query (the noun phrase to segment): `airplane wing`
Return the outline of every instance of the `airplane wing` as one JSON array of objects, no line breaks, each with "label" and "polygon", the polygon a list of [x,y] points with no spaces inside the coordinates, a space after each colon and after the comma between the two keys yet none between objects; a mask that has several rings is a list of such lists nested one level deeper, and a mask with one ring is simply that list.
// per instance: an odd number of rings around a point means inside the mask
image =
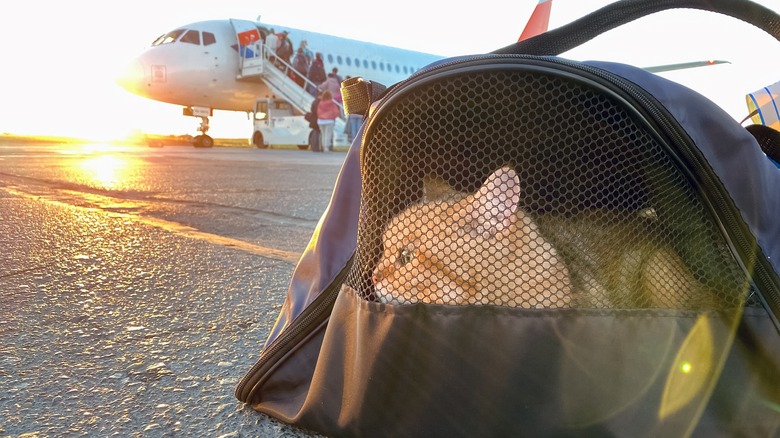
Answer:
[{"label": "airplane wing", "polygon": [[657,66],[644,67],[643,69],[650,72],[655,73],[676,70],[686,69],[699,67],[703,67],[720,64],[730,64],[730,61],[720,60],[707,60],[705,61],[697,61],[681,63],[661,65]]},{"label": "airplane wing", "polygon": [[746,102],[750,113],[749,117],[756,124],[768,126],[776,130],[780,131],[780,82],[776,82],[746,95]]}]

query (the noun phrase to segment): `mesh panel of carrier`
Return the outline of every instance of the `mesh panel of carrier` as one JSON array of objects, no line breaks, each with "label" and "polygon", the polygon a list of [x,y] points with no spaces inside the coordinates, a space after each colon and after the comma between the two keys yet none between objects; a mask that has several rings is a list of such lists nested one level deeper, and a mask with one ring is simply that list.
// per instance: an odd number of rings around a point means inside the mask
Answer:
[{"label": "mesh panel of carrier", "polygon": [[702,200],[662,143],[617,100],[586,85],[561,76],[496,67],[496,69],[446,77],[417,86],[384,106],[368,127],[362,152],[363,193],[356,260],[345,283],[367,299],[389,303],[491,304],[525,308],[559,308],[563,307],[721,309],[743,305],[749,297],[749,285]]}]

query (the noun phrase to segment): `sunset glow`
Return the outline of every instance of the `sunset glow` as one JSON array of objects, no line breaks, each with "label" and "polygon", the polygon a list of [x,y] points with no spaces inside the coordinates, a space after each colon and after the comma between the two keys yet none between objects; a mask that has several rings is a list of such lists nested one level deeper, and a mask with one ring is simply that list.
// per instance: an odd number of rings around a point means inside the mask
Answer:
[{"label": "sunset glow", "polygon": [[[382,20],[363,20],[347,16],[338,8],[322,10],[319,3],[305,0],[294,5],[282,2],[256,3],[234,0],[215,3],[141,0],[129,3],[39,0],[19,3],[0,16],[0,36],[4,42],[4,57],[8,62],[0,86],[3,103],[0,107],[0,134],[71,136],[99,141],[122,140],[134,134],[195,135],[199,120],[182,116],[181,106],[157,102],[131,94],[114,83],[120,72],[159,35],[186,24],[202,20],[235,18],[273,23],[446,56],[486,53],[516,41],[537,1],[487,3],[479,8],[450,8],[448,3],[400,0],[384,11]],[[723,59],[732,63],[661,74],[666,77],[703,93],[739,121],[746,115],[745,94],[778,81],[780,58],[774,55],[779,43],[755,27],[731,18],[705,12],[680,9],[651,15],[611,31],[561,56],[575,60],[598,59],[648,66],[709,59]],[[250,122],[246,113],[215,110],[209,134],[216,138],[250,138]],[[549,25],[552,30],[607,4],[608,0],[588,1],[554,0]],[[480,38],[464,38],[463,29],[472,29]],[[757,0],[760,4],[777,9],[776,0]],[[319,10],[318,14],[301,13],[306,10]]]},{"label": "sunset glow", "polygon": [[108,189],[113,189],[120,188],[123,184],[123,177],[132,169],[132,165],[126,160],[112,155],[101,155],[94,158],[88,159],[81,162],[81,168],[83,177],[94,185]]}]

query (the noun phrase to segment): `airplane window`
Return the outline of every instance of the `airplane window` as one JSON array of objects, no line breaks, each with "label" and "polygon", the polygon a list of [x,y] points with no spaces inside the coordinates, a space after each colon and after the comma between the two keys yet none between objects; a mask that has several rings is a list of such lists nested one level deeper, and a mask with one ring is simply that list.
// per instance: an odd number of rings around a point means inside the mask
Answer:
[{"label": "airplane window", "polygon": [[189,43],[197,45],[200,45],[200,32],[196,30],[188,30],[182,37],[180,41],[185,43]]},{"label": "airplane window", "polygon": [[377,68],[377,66],[376,61],[371,61],[371,63],[372,69],[376,70]]},{"label": "airplane window", "polygon": [[347,57],[345,58],[346,64],[347,66],[351,66],[352,61],[351,58]]},{"label": "airplane window", "polygon": [[154,46],[171,43],[176,41],[187,29],[178,29],[165,34],[160,37],[151,44]]},{"label": "airplane window", "polygon": [[206,46],[216,43],[216,39],[214,34],[210,32],[203,32],[203,45]]},{"label": "airplane window", "polygon": [[368,60],[365,60],[364,58],[363,63],[365,69],[366,67],[366,70],[369,66]]},{"label": "airplane window", "polygon": [[329,63],[333,63],[333,58],[332,54],[328,54],[327,57]]},{"label": "airplane window", "polygon": [[380,70],[383,71],[385,70],[384,65],[384,63],[382,62],[380,62],[379,65]]},{"label": "airplane window", "polygon": [[337,55],[336,59],[338,64],[342,64],[342,57],[339,55]]}]

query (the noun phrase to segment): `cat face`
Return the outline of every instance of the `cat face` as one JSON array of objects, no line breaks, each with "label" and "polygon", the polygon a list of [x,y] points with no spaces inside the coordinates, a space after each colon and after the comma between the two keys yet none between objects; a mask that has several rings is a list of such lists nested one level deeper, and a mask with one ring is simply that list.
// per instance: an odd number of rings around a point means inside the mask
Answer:
[{"label": "cat face", "polygon": [[[533,303],[542,303],[541,294],[561,295],[560,284],[567,288],[567,276],[552,247],[536,231],[536,226],[518,206],[520,195],[519,179],[513,169],[504,167],[491,174],[477,193],[468,195],[452,190],[439,191],[441,199],[430,200],[425,197],[423,202],[410,206],[390,221],[382,236],[383,253],[372,275],[376,295],[380,302],[389,303],[421,302],[447,304],[501,304],[513,306],[538,307]],[[543,307],[556,307],[548,303]]]},{"label": "cat face", "polygon": [[383,254],[373,274],[373,280],[379,300],[386,303],[423,302],[460,304],[468,301],[468,297],[472,295],[468,272],[457,266],[457,259],[465,255],[456,248],[465,244],[458,230],[466,224],[458,202],[437,202],[439,203],[413,205],[391,220],[383,235],[384,249]]}]

